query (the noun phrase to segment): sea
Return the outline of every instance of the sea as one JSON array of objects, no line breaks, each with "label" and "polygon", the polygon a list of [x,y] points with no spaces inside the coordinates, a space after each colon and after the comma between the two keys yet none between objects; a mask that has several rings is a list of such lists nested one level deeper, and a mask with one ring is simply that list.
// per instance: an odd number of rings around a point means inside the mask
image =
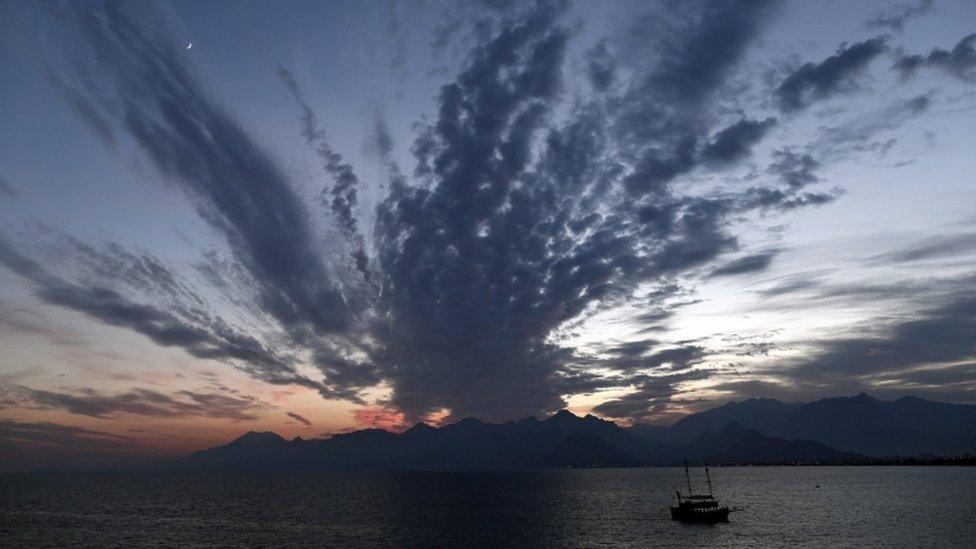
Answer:
[{"label": "sea", "polygon": [[[45,474],[0,476],[0,546],[9,547],[528,547],[976,547],[976,467],[807,467],[712,467],[713,491],[720,502],[734,508],[728,523],[713,525],[682,524],[671,520],[668,509],[675,489],[687,490],[682,469],[671,468],[540,470],[500,472],[355,472],[312,474]],[[691,469],[694,491],[708,490],[702,470]]]}]

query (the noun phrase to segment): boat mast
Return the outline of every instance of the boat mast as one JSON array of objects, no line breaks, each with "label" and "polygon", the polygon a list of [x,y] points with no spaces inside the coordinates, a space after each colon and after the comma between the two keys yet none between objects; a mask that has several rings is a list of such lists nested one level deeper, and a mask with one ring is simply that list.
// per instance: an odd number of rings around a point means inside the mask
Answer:
[{"label": "boat mast", "polygon": [[693,492],[692,491],[689,472],[687,459],[685,459],[684,462],[684,467],[686,475],[686,480],[688,488],[689,497],[691,497]]},{"label": "boat mast", "polygon": [[709,468],[707,463],[705,463],[705,469],[706,477],[708,485],[709,492],[709,496],[713,496],[711,480],[710,482]]}]

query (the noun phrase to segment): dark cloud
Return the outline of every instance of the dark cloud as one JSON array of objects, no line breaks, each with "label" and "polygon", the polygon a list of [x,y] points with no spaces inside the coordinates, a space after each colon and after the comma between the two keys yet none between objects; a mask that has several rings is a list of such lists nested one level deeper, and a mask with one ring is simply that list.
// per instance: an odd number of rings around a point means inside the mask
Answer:
[{"label": "dark cloud", "polygon": [[[786,148],[774,152],[769,186],[726,187],[703,194],[694,180],[745,159],[778,121],[746,117],[730,87],[739,63],[775,9],[776,2],[725,0],[705,3],[670,2],[668,18],[634,18],[628,36],[604,40],[583,56],[584,68],[598,92],[562,103],[564,59],[572,32],[561,24],[565,3],[543,1],[476,22],[476,44],[461,64],[461,72],[439,90],[436,114],[420,123],[412,149],[417,168],[402,173],[392,160],[393,143],[380,118],[373,142],[389,178],[367,249],[357,220],[360,182],[353,167],[333,149],[292,74],[282,68],[278,74],[298,106],[301,135],[317,153],[330,180],[322,195],[340,235],[324,254],[305,207],[277,165],[222,108],[209,100],[149,16],[125,4],[71,6],[73,30],[81,39],[74,78],[63,77],[97,112],[140,146],[162,173],[192,198],[202,216],[227,239],[229,255],[208,251],[198,269],[220,292],[238,294],[236,303],[268,330],[259,339],[222,321],[198,295],[151,256],[122,249],[88,249],[76,255],[93,277],[71,277],[0,245],[2,262],[32,282],[41,299],[144,334],[159,344],[180,347],[194,356],[223,360],[261,380],[316,388],[325,396],[364,404],[361,389],[384,383],[393,389],[389,399],[372,403],[386,421],[412,421],[447,408],[454,418],[474,415],[495,421],[562,409],[566,395],[635,386],[634,394],[608,403],[599,411],[615,417],[644,417],[676,408],[671,398],[686,381],[706,379],[710,371],[694,368],[709,359],[709,350],[693,341],[664,344],[649,340],[618,344],[591,356],[563,345],[564,334],[595,313],[638,298],[648,302],[636,321],[658,330],[679,304],[675,281],[700,280],[722,255],[739,251],[734,226],[748,215],[829,203],[842,191],[806,192],[824,158]],[[117,395],[39,392],[41,402],[100,418],[117,413],[249,415],[223,393],[158,394],[137,390]],[[786,78],[775,93],[783,111],[792,111],[847,89],[885,46],[880,38],[845,47],[821,64],[808,63]],[[770,265],[774,251],[743,256],[712,271],[711,277],[758,271]],[[309,361],[325,375],[322,381],[306,378],[295,365]],[[332,257],[350,258],[358,272],[333,267]],[[760,355],[770,348],[755,344],[735,352]]]},{"label": "dark cloud", "polygon": [[792,188],[785,190],[760,187],[754,187],[747,190],[740,198],[742,209],[748,209],[752,208],[778,210],[791,210],[804,207],[825,205],[834,201],[843,194],[843,190],[836,188],[829,192],[806,192],[800,193]]},{"label": "dark cloud", "polygon": [[957,281],[959,288],[939,297],[926,297],[925,301],[930,304],[899,319],[877,321],[863,330],[864,335],[845,337],[815,343],[816,350],[810,358],[801,361],[785,374],[791,378],[818,383],[828,380],[848,378],[867,383],[887,373],[907,371],[918,366],[971,362],[976,356],[973,344],[976,339],[976,293],[971,289],[975,286],[972,277]]},{"label": "dark cloud", "polygon": [[655,352],[648,352],[652,349],[659,346],[659,342],[651,339],[646,339],[612,345],[600,351],[600,358],[594,358],[591,365],[610,369],[625,376],[616,381],[624,384],[631,383],[633,378],[645,375],[651,372],[684,370],[703,361],[709,352],[703,347],[686,342],[679,342],[679,346],[662,349]]},{"label": "dark cloud", "polygon": [[623,343],[604,350],[604,352],[613,355],[623,357],[639,357],[643,355],[658,343],[654,340],[640,340]]},{"label": "dark cloud", "polygon": [[919,17],[929,12],[934,3],[934,0],[919,0],[913,3],[899,4],[885,10],[868,20],[865,24],[868,28],[884,28],[899,32],[903,31],[905,22],[910,19]]},{"label": "dark cloud", "polygon": [[688,371],[655,376],[645,376],[639,379],[633,392],[622,397],[604,402],[594,407],[594,413],[613,418],[627,419],[656,422],[661,420],[663,416],[667,416],[675,394],[681,393],[681,385],[686,382],[706,379],[711,376],[709,371],[700,369],[693,369]]},{"label": "dark cloud", "polygon": [[765,357],[769,355],[769,353],[777,348],[773,343],[766,341],[761,341],[757,342],[744,342],[736,345],[734,351],[738,356],[759,357]]},{"label": "dark cloud", "polygon": [[779,252],[778,250],[773,250],[740,257],[715,269],[710,273],[709,277],[719,277],[750,273],[766,270]]},{"label": "dark cloud", "polygon": [[684,370],[700,362],[706,356],[707,352],[703,347],[695,345],[688,345],[684,346],[665,349],[644,357],[643,364],[643,369],[656,369],[666,364],[673,370]]},{"label": "dark cloud", "polygon": [[761,140],[776,123],[776,118],[769,117],[763,120],[742,119],[717,133],[711,142],[706,145],[701,153],[705,163],[722,165],[732,163],[746,158],[751,154],[752,146]]},{"label": "dark cloud", "polygon": [[803,154],[788,150],[778,150],[773,152],[773,162],[769,167],[768,171],[777,176],[792,189],[800,189],[810,184],[818,182],[819,178],[815,172],[821,165],[809,154]]},{"label": "dark cloud", "polygon": [[293,419],[298,422],[305,425],[307,427],[311,427],[312,422],[304,417],[294,412],[288,411],[287,410],[286,414]]},{"label": "dark cloud", "polygon": [[[568,246],[565,223],[546,217],[554,212],[546,202],[561,199],[552,184],[528,172],[529,146],[548,114],[545,105],[560,90],[560,65],[568,32],[554,25],[559,10],[544,4],[525,21],[502,28],[494,38],[477,49],[467,70],[441,90],[439,119],[429,133],[419,160],[430,163],[430,174],[438,183],[431,189],[396,184],[380,212],[378,225],[379,259],[385,277],[380,309],[387,320],[378,329],[386,344],[381,359],[394,382],[393,403],[413,416],[444,407],[461,416],[508,417],[561,407],[561,398],[552,392],[559,373],[551,361],[556,352],[541,341],[561,318],[572,318],[583,302],[569,305],[556,286],[549,295],[539,292],[545,276],[545,243],[550,234]],[[549,157],[562,155],[564,136],[552,135]],[[551,276],[568,277],[573,265]],[[515,185],[528,178],[537,179],[532,186]],[[589,278],[602,275],[583,271],[577,276]]]},{"label": "dark cloud", "polygon": [[250,421],[256,419],[256,413],[268,406],[252,397],[240,397],[211,393],[180,391],[170,395],[147,389],[134,389],[128,392],[110,395],[102,394],[90,389],[75,393],[64,393],[20,387],[24,399],[23,406],[44,410],[61,409],[75,414],[98,418],[110,418],[122,414],[130,414],[153,417],[188,417],[199,416],[236,421]]},{"label": "dark cloud", "polygon": [[616,61],[609,51],[608,40],[605,38],[597,42],[595,46],[586,53],[586,70],[591,84],[596,91],[602,92],[608,90],[614,82],[616,78],[617,66]]},{"label": "dark cloud", "polygon": [[[368,264],[368,259],[362,237],[359,233],[356,210],[358,202],[358,190],[359,182],[352,166],[344,161],[341,155],[333,150],[326,138],[325,132],[320,128],[317,117],[305,99],[302,92],[290,71],[280,67],[277,72],[297,104],[301,113],[301,133],[307,144],[313,148],[322,161],[325,169],[333,178],[333,185],[331,189],[323,190],[323,200],[331,209],[335,216],[338,224],[354,244],[354,248],[351,253],[356,266],[367,282],[371,282]],[[381,143],[381,154],[387,155],[392,147],[392,143]]]},{"label": "dark cloud", "polygon": [[949,51],[939,48],[935,48],[927,55],[906,55],[902,57],[895,63],[894,68],[900,72],[904,78],[911,77],[922,68],[930,68],[940,70],[963,81],[970,82],[976,81],[976,32],[963,38]]},{"label": "dark cloud", "polygon": [[[551,342],[547,337],[566,322],[579,320],[591,310],[627,300],[639,284],[685,274],[738,247],[728,228],[732,217],[753,208],[792,208],[829,201],[833,197],[776,190],[776,196],[737,191],[726,197],[688,197],[671,188],[680,176],[705,162],[701,143],[712,143],[708,153],[713,160],[743,158],[773,122],[751,120],[715,133],[708,102],[725,81],[771,9],[765,2],[719,2],[706,5],[688,5],[687,26],[661,39],[667,43],[653,63],[623,85],[619,96],[576,104],[564,125],[549,123],[547,106],[559,91],[560,52],[566,38],[550,5],[544,4],[524,20],[504,25],[474,51],[463,73],[440,91],[438,118],[422,131],[414,147],[424,185],[393,184],[390,198],[380,207],[377,226],[378,270],[384,279],[377,332],[383,344],[377,359],[394,388],[390,404],[414,419],[444,407],[460,418],[470,414],[499,420],[561,408],[563,394],[629,384],[628,378],[583,375],[577,366],[593,362]],[[607,360],[629,376],[640,369],[687,368],[705,357],[702,347],[684,346],[644,356],[629,355]],[[541,134],[538,156],[531,154],[532,135]]]},{"label": "dark cloud", "polygon": [[699,103],[724,84],[725,80],[780,2],[757,0],[726,0],[699,4],[691,3],[674,3],[667,5],[669,18],[656,25],[654,19],[662,20],[664,14],[657,12],[634,18],[633,33],[642,33],[649,25],[662,32],[648,43],[644,37],[638,40],[646,46],[633,53],[640,55],[649,47],[654,58],[654,65],[646,75],[641,75],[643,88],[673,102]]},{"label": "dark cloud", "polygon": [[[660,12],[634,18],[631,39],[623,46],[638,60],[630,62],[639,72],[622,99],[614,129],[621,145],[633,159],[633,169],[624,182],[626,189],[636,196],[655,195],[676,177],[692,170],[702,160],[698,156],[699,145],[708,134],[713,99],[773,11],[778,2],[730,0],[705,3],[679,3],[668,5],[674,11],[663,25]],[[653,60],[650,68],[645,59]]]},{"label": "dark cloud", "polygon": [[336,332],[348,326],[350,314],[345,300],[329,279],[317,252],[306,209],[280,169],[224,110],[209,100],[185,65],[176,41],[166,36],[163,27],[153,22],[161,16],[154,10],[122,3],[69,5],[65,19],[66,31],[82,38],[72,55],[73,76],[80,82],[79,90],[105,119],[115,120],[143,150],[162,175],[179,186],[193,199],[202,217],[225,236],[237,260],[247,267],[259,284],[262,306],[286,326],[304,324],[321,333]]},{"label": "dark cloud", "polygon": [[[253,337],[238,330],[221,319],[201,309],[190,308],[180,301],[163,307],[137,302],[109,287],[75,283],[50,273],[36,261],[23,255],[4,240],[0,238],[0,263],[31,282],[36,296],[48,303],[77,311],[108,324],[132,330],[146,336],[159,345],[166,347],[178,347],[195,357],[239,363],[242,368],[261,378],[274,383],[293,383],[319,389],[321,385],[296,373],[288,359],[278,356]],[[106,270],[103,279],[123,278],[132,283],[135,289],[144,293],[151,292],[161,284],[172,289],[176,284],[170,272],[152,258],[120,255],[113,257],[100,252],[95,259]],[[125,262],[135,257],[135,264]]]},{"label": "dark cloud", "polygon": [[793,282],[808,283],[811,290],[789,305],[791,310],[802,310],[804,303],[831,304],[847,307],[852,303],[897,304],[890,313],[847,328],[840,334],[811,341],[791,342],[791,348],[803,347],[804,353],[796,359],[777,359],[776,364],[784,367],[768,373],[772,383],[749,380],[721,383],[711,388],[741,396],[758,396],[782,398],[793,400],[829,397],[837,394],[867,391],[896,398],[908,394],[952,401],[971,401],[971,392],[976,387],[967,365],[973,362],[976,350],[972,343],[976,334],[976,296],[972,277],[925,279],[879,284],[857,284],[829,285],[816,273],[805,273],[782,283],[784,287]]},{"label": "dark cloud", "polygon": [[812,103],[857,88],[856,78],[864,72],[872,61],[887,49],[886,41],[882,36],[841,47],[838,52],[819,63],[807,62],[785,78],[775,92],[779,106],[785,112],[795,112],[807,107]]},{"label": "dark cloud", "polygon": [[668,310],[653,310],[649,312],[642,313],[635,317],[635,320],[642,323],[654,323],[666,320],[675,315],[674,311]]},{"label": "dark cloud", "polygon": [[[114,121],[141,149],[165,178],[184,190],[196,206],[200,216],[224,236],[234,260],[248,273],[247,282],[253,285],[254,308],[284,331],[286,346],[301,349],[328,379],[321,383],[300,379],[301,384],[318,387],[324,396],[358,400],[357,391],[378,382],[374,369],[350,357],[364,355],[360,345],[350,334],[363,311],[370,306],[372,289],[351,279],[339,284],[326,268],[319,237],[313,232],[309,211],[280,168],[226,111],[207,97],[182,59],[186,57],[167,33],[164,13],[123,3],[90,3],[68,6],[57,22],[63,33],[77,40],[63,65],[68,67],[62,80],[71,79],[104,119]],[[353,233],[352,208],[355,204],[355,175],[333,153],[335,182],[328,193],[339,212],[337,223]],[[162,311],[140,311],[150,324],[140,323],[140,330],[164,341],[178,332],[176,325],[165,326],[166,336],[156,333],[155,323],[171,324]],[[245,372],[269,374],[261,378],[282,384],[295,377],[284,369],[275,370],[250,362],[239,365]],[[368,261],[357,239],[334,242],[339,251],[351,244],[356,264],[363,272]],[[176,339],[204,339],[203,335],[182,331]],[[317,126],[306,127],[313,137]],[[69,288],[75,295],[83,288]],[[99,297],[115,299],[104,292]]]}]

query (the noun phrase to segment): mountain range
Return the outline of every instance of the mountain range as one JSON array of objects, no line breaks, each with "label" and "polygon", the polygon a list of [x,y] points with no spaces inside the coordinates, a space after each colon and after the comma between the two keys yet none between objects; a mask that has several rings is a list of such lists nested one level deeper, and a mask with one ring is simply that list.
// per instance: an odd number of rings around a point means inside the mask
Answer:
[{"label": "mountain range", "polygon": [[976,406],[947,404],[911,397],[886,402],[863,394],[851,397],[825,399],[805,404],[792,404],[770,399],[755,399],[731,403],[684,418],[668,428],[638,424],[625,428],[591,415],[580,417],[563,410],[544,420],[532,417],[493,425],[471,417],[439,428],[420,423],[400,434],[378,429],[367,429],[321,439],[288,441],[275,434],[250,432],[226,445],[196,452],[165,466],[177,470],[238,471],[303,471],[364,469],[383,470],[419,470],[506,469],[554,467],[610,467],[676,464],[687,458],[691,463],[734,464],[815,463],[861,462],[875,457],[976,454]]},{"label": "mountain range", "polygon": [[709,431],[718,431],[732,421],[770,436],[817,441],[833,448],[877,458],[897,456],[919,456],[923,455],[954,456],[976,452],[976,406],[944,403],[908,396],[892,401],[884,401],[862,393],[852,397],[828,398],[805,404],[786,403],[772,399],[752,399],[741,402],[733,402],[710,410],[685,417],[666,429],[644,429],[636,426],[634,432],[650,440],[674,444],[689,443]]}]

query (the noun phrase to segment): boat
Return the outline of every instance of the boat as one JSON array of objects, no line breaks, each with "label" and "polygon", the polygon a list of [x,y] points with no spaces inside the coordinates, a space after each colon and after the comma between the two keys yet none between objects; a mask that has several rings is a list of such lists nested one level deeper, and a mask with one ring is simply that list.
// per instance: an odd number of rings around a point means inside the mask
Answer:
[{"label": "boat", "polygon": [[670,507],[671,516],[673,520],[697,523],[712,523],[727,522],[730,511],[728,507],[719,505],[713,495],[708,465],[704,465],[708,487],[708,494],[695,494],[692,489],[687,460],[684,460],[684,466],[688,492],[687,496],[683,496],[679,490],[675,491],[677,505]]}]

